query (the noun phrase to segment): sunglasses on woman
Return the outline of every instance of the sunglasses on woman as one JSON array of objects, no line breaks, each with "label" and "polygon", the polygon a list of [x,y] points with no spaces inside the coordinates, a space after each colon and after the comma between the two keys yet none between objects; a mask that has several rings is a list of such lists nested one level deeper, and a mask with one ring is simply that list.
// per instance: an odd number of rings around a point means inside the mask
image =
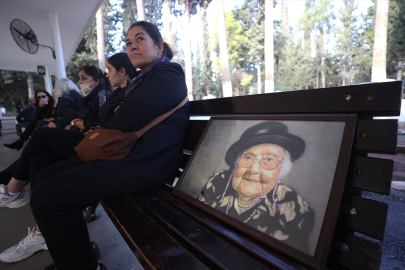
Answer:
[{"label": "sunglasses on woman", "polygon": [[37,99],[41,99],[42,98],[43,99],[47,97],[46,95],[41,95],[43,96],[37,96]]}]

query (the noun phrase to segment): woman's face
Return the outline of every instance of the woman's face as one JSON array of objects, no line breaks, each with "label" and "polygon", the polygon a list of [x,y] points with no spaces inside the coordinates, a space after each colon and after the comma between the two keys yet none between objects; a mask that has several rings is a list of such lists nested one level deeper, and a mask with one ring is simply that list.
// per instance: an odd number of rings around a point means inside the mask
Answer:
[{"label": "woman's face", "polygon": [[44,92],[39,92],[36,94],[36,98],[38,103],[42,100],[43,104],[47,104],[49,100],[49,99],[46,93]]},{"label": "woman's face", "polygon": [[[280,161],[282,161],[284,157],[284,149],[278,145],[272,144],[261,144],[252,147],[243,152],[240,158],[242,158],[254,160],[250,167],[243,167],[236,165],[232,182],[233,188],[238,191],[239,195],[244,197],[247,199],[253,198],[267,194],[275,187],[281,167]],[[262,167],[267,167],[263,162],[271,161],[272,161],[280,165],[272,169],[263,169]],[[260,160],[262,160],[262,165],[260,167]]]},{"label": "woman's face", "polygon": [[107,66],[108,72],[106,76],[109,80],[112,86],[115,87],[125,87],[126,85],[127,80],[127,76],[125,76],[125,72],[123,68],[122,67],[120,71],[117,71],[112,65],[108,63]]},{"label": "woman's face", "polygon": [[79,73],[79,79],[78,84],[82,84],[91,83],[93,80],[96,84],[97,83],[95,79],[91,76],[87,75],[84,71],[85,70],[80,70]]},{"label": "woman's face", "polygon": [[143,70],[147,69],[151,64],[159,58],[163,50],[163,43],[159,43],[158,45],[155,45],[152,39],[143,28],[139,26],[135,26],[128,31],[127,40],[126,39],[127,51],[128,55],[134,67]]}]

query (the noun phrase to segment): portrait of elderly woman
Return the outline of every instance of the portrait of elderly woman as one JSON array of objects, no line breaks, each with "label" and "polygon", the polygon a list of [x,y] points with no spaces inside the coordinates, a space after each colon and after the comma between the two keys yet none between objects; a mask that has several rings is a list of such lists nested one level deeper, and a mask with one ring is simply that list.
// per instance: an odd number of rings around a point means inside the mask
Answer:
[{"label": "portrait of elderly woman", "polygon": [[294,161],[300,158],[305,149],[305,143],[303,139],[290,133],[284,124],[277,122],[264,122],[248,128],[242,135],[228,150],[225,156],[226,163],[230,166],[229,170],[215,173],[204,186],[198,198],[202,202],[262,232],[288,244],[292,245],[304,252],[308,252],[308,236],[313,228],[314,213],[310,206],[300,194],[296,193],[293,188],[283,184],[282,180],[287,177],[294,165]]},{"label": "portrait of elderly woman", "polygon": [[338,171],[339,157],[343,148],[351,149],[350,138],[345,140],[346,124],[344,119],[332,119],[328,116],[252,116],[212,117],[199,143],[192,153],[190,160],[185,168],[173,193],[205,211],[269,245],[276,245],[281,242],[310,256],[315,256],[318,245],[323,243],[329,218],[337,214],[338,208],[329,207],[333,201],[332,194],[334,184],[343,186],[345,177],[336,176],[345,172]]}]

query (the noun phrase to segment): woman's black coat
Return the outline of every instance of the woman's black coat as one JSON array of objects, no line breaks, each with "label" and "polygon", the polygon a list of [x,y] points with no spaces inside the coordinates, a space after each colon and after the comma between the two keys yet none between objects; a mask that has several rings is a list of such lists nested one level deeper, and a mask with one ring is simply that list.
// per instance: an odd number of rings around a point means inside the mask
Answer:
[{"label": "woman's black coat", "polygon": [[[129,92],[122,104],[115,104],[108,103],[103,107],[98,121],[100,126],[112,129],[118,129],[126,132],[139,130],[157,117],[177,106],[187,95],[187,89],[183,69],[178,63],[164,62],[150,71],[135,88]],[[145,133],[136,143],[126,158],[120,160],[104,161],[91,161],[96,164],[107,168],[111,170],[134,178],[152,182],[162,183],[173,181],[176,172],[182,157],[182,145],[189,118],[189,101],[184,105],[160,123]],[[120,105],[115,114],[113,109]]]},{"label": "woman's black coat", "polygon": [[62,119],[65,118],[63,117],[72,113],[76,113],[78,109],[78,103],[82,101],[83,100],[83,96],[78,93],[78,92],[74,90],[70,90],[69,92],[61,97],[58,98],[58,101],[54,114],[56,120],[54,121],[58,129],[59,128],[63,128],[71,123],[66,119]]},{"label": "woman's black coat", "polygon": [[77,106],[78,110],[67,115],[63,117],[59,124],[57,124],[57,128],[64,128],[67,124],[68,126],[73,119],[79,118],[83,119],[83,124],[84,122],[85,129],[90,129],[90,128],[98,125],[97,120],[101,109],[105,104],[107,99],[111,93],[107,90],[103,84],[99,83],[93,90],[79,102]]}]

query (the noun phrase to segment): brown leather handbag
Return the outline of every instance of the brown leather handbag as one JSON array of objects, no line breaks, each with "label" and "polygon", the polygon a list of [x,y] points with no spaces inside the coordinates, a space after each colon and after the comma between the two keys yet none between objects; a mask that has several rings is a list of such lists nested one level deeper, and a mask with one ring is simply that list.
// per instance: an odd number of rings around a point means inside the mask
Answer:
[{"label": "brown leather handbag", "polygon": [[138,131],[130,132],[124,132],[114,129],[109,129],[101,127],[97,127],[86,133],[85,137],[83,139],[75,148],[75,150],[81,159],[86,162],[94,160],[116,160],[125,158],[133,147],[136,141],[148,130],[159,123],[170,115],[176,110],[184,105],[188,100],[187,96],[180,104],[173,109],[165,113],[156,118],[147,125]]}]

